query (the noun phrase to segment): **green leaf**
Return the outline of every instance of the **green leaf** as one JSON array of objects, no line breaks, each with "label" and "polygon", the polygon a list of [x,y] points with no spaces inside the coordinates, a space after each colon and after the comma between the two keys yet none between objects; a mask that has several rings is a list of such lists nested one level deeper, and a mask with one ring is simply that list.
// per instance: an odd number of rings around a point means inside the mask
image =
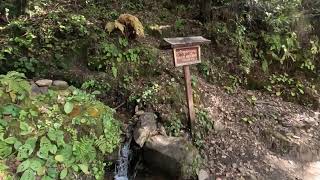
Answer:
[{"label": "green leaf", "polygon": [[44,166],[40,167],[37,171],[37,175],[39,176],[41,176],[45,175],[46,171],[46,167]]},{"label": "green leaf", "polygon": [[115,78],[117,77],[117,68],[113,66],[112,69],[112,73]]},{"label": "green leaf", "polygon": [[262,62],[262,70],[265,72],[269,71],[268,70],[268,64],[267,60],[264,59]]},{"label": "green leaf", "polygon": [[18,150],[17,158],[18,160],[22,160],[27,158],[32,154],[33,150],[32,146],[29,144],[25,144],[21,146],[20,146]]},{"label": "green leaf", "polygon": [[53,154],[56,154],[57,150],[57,146],[56,145],[52,145],[49,151]]},{"label": "green leaf", "polygon": [[48,153],[50,150],[52,146],[51,142],[46,136],[42,136],[44,137],[41,137],[40,144],[40,148],[38,152],[37,151],[37,156],[44,159],[48,158]]},{"label": "green leaf", "polygon": [[21,177],[20,180],[35,180],[36,178],[36,174],[33,170],[29,169],[25,171],[24,172]]},{"label": "green leaf", "polygon": [[304,94],[304,90],[299,88],[300,89],[298,89],[301,94]]},{"label": "green leaf", "polygon": [[33,149],[34,149],[38,138],[36,137],[31,137],[27,139],[25,143],[25,144],[29,144],[32,148]]},{"label": "green leaf", "polygon": [[8,144],[15,144],[17,140],[15,137],[7,137],[9,138],[5,139],[5,142]]},{"label": "green leaf", "polygon": [[10,155],[12,152],[12,147],[10,146],[6,143],[2,141],[0,141],[0,159],[3,159]]},{"label": "green leaf", "polygon": [[23,135],[27,135],[31,133],[32,131],[32,127],[30,126],[25,122],[20,122],[20,125],[21,133],[19,134]]},{"label": "green leaf", "polygon": [[81,169],[83,173],[88,174],[89,174],[88,167],[88,165],[84,164],[78,164],[79,168]]},{"label": "green leaf", "polygon": [[50,167],[52,168],[48,168],[48,175],[51,177],[56,179],[58,175],[56,168]]},{"label": "green leaf", "polygon": [[61,171],[60,175],[60,179],[63,179],[67,176],[68,172],[67,168],[65,168]]},{"label": "green leaf", "polygon": [[66,102],[64,106],[64,110],[66,114],[68,114],[72,112],[74,106],[73,103],[69,102]]},{"label": "green leaf", "polygon": [[67,144],[65,145],[64,145],[62,150],[58,152],[65,158],[63,159],[70,159],[72,156],[72,146],[68,144]]},{"label": "green leaf", "polygon": [[64,157],[61,155],[56,155],[55,158],[55,160],[59,162],[63,162],[64,161]]},{"label": "green leaf", "polygon": [[42,167],[42,161],[40,159],[36,158],[31,160],[30,161],[30,168],[35,171],[38,172],[40,168],[41,170]]},{"label": "green leaf", "polygon": [[40,179],[43,180],[52,180],[54,179],[48,176],[44,176]]},{"label": "green leaf", "polygon": [[[7,127],[8,126],[8,122],[6,120],[0,119],[0,126]],[[314,89],[314,88],[313,87],[313,89]]]},{"label": "green leaf", "polygon": [[30,160],[29,159],[25,161],[20,164],[17,168],[17,173],[22,172],[23,172],[29,168],[31,163],[30,164]]},{"label": "green leaf", "polygon": [[60,130],[56,130],[52,128],[50,128],[47,135],[48,135],[49,139],[53,141],[57,142],[57,145],[60,146],[64,144],[65,144],[64,141],[64,132]]},{"label": "green leaf", "polygon": [[2,113],[5,114],[12,115],[13,117],[17,117],[19,115],[20,109],[20,108],[15,105],[9,104],[11,105],[7,105],[3,107],[2,108]]},{"label": "green leaf", "polygon": [[79,167],[76,165],[72,165],[72,169],[76,172],[80,171],[79,170]]},{"label": "green leaf", "polygon": [[281,94],[281,92],[276,92],[276,96],[280,96]]}]

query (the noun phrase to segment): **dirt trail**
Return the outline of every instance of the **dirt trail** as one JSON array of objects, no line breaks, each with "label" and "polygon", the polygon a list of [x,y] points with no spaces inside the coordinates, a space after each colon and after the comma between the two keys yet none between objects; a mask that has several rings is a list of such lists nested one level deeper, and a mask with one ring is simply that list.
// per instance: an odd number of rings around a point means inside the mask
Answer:
[{"label": "dirt trail", "polygon": [[[208,85],[204,80],[199,79],[200,93],[202,96],[204,108],[208,110],[215,124],[215,131],[211,132],[204,145],[202,153],[207,163],[207,167],[216,178],[227,179],[271,179],[280,180],[289,179],[320,180],[320,124],[319,113],[308,108],[291,103],[285,102],[280,99],[261,92],[244,90],[240,89],[234,94],[227,94],[220,86]],[[257,100],[252,102],[253,95]],[[251,121],[251,124],[245,121]]]}]

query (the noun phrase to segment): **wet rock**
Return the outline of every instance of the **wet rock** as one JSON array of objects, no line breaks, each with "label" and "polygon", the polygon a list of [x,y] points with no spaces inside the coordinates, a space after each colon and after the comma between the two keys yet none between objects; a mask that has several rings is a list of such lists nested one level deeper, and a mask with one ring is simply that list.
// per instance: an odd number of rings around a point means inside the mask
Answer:
[{"label": "wet rock", "polygon": [[202,169],[201,169],[198,174],[198,180],[210,180],[210,177],[208,172]]},{"label": "wet rock", "polygon": [[65,81],[60,80],[56,80],[52,82],[54,83],[52,85],[57,88],[63,90],[63,89],[67,89],[69,86],[67,82]]},{"label": "wet rock", "polygon": [[138,121],[133,133],[135,142],[141,147],[143,147],[143,146],[149,137],[157,131],[157,123],[155,117],[157,116],[153,113],[144,113],[139,117],[139,121]]},{"label": "wet rock", "polygon": [[42,79],[37,81],[34,83],[41,87],[47,86],[51,86],[53,81],[48,79]]},{"label": "wet rock", "polygon": [[168,137],[160,135],[155,136],[151,137],[147,140],[143,149],[143,157],[148,167],[155,170],[160,171],[166,174],[171,175],[174,179],[176,178],[189,179],[195,175],[195,169],[197,169],[200,161],[200,156],[198,151],[191,143],[187,141],[183,138],[175,137]]}]

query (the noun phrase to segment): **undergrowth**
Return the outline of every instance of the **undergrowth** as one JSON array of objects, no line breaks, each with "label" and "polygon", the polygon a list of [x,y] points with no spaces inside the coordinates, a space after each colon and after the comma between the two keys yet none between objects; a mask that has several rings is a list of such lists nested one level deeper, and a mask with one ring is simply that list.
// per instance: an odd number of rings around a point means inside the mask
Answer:
[{"label": "undergrowth", "polygon": [[0,158],[1,176],[7,179],[14,179],[19,178],[23,180],[47,179],[74,179],[84,176],[96,179],[104,179],[104,169],[106,165],[104,161],[104,156],[110,155],[118,146],[120,142],[120,123],[113,118],[114,110],[104,105],[95,99],[94,95],[90,95],[72,87],[64,91],[56,91],[50,90],[47,94],[31,96],[30,85],[25,79],[25,75],[15,72],[10,72],[6,75],[0,75]]}]

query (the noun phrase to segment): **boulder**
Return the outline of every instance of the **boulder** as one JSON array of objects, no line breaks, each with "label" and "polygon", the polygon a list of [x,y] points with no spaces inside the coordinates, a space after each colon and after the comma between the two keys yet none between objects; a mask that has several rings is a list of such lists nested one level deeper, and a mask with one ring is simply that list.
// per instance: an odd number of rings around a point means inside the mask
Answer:
[{"label": "boulder", "polygon": [[145,113],[140,116],[136,126],[133,134],[135,142],[142,148],[148,138],[153,134],[155,134],[156,131],[157,133],[157,128],[156,115],[153,113]]},{"label": "boulder", "polygon": [[156,135],[147,139],[147,140],[143,149],[143,158],[147,166],[155,170],[160,171],[170,176],[175,179],[177,178],[188,179],[196,175],[196,171],[200,164],[200,156],[198,150],[189,142],[183,138],[175,137],[169,137],[161,135]]},{"label": "boulder", "polygon": [[52,85],[52,82],[54,81],[47,79],[42,79],[37,81],[34,83],[41,87],[47,86],[47,87]]},{"label": "boulder", "polygon": [[52,82],[54,83],[52,85],[57,88],[61,90],[67,89],[69,86],[67,82],[65,81],[60,80],[56,80]]}]

